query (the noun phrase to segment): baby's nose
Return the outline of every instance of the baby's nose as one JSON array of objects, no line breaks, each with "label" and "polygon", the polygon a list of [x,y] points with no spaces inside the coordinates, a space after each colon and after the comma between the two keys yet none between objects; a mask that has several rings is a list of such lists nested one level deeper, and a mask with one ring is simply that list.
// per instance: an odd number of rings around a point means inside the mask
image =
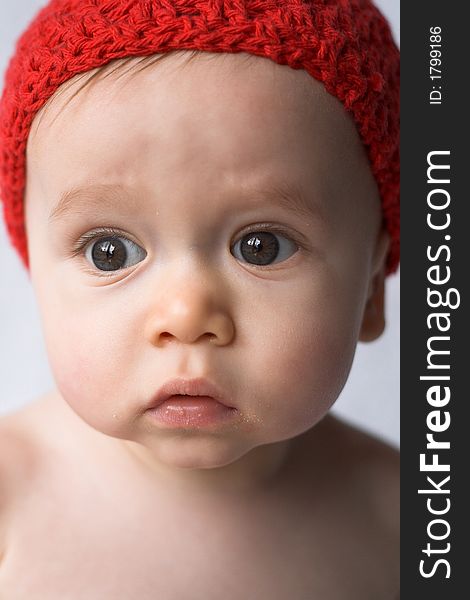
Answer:
[{"label": "baby's nose", "polygon": [[190,344],[205,340],[219,346],[228,345],[234,337],[235,331],[234,323],[228,307],[225,302],[225,297],[215,282],[209,283],[193,276],[189,280],[173,279],[164,286],[165,290],[159,301],[155,302],[151,315],[147,324],[147,337],[151,343],[157,346],[162,346],[168,343],[177,341],[181,343]]}]

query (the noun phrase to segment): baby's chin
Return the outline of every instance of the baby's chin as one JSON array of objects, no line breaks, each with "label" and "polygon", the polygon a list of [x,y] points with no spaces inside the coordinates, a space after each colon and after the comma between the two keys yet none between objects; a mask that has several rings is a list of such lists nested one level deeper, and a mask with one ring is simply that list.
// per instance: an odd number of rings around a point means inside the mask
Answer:
[{"label": "baby's chin", "polygon": [[180,434],[143,447],[151,457],[163,466],[173,469],[196,470],[204,470],[221,469],[236,462],[249,453],[253,447],[226,437],[202,436],[187,436]]},{"label": "baby's chin", "polygon": [[207,490],[238,490],[258,485],[266,476],[264,471],[271,470],[267,460],[265,465],[259,464],[257,457],[257,446],[225,437],[185,436],[180,434],[169,439],[154,441],[146,444],[126,441],[122,442],[131,453],[135,456],[157,476],[166,481],[185,486],[190,486],[194,485]]},{"label": "baby's chin", "polygon": [[178,432],[177,434],[162,436],[153,435],[138,441],[122,440],[122,446],[159,478],[182,485],[195,485],[208,490],[229,490],[234,491],[258,487],[277,474],[287,457],[291,440],[262,441],[237,435],[207,435],[188,432]]}]

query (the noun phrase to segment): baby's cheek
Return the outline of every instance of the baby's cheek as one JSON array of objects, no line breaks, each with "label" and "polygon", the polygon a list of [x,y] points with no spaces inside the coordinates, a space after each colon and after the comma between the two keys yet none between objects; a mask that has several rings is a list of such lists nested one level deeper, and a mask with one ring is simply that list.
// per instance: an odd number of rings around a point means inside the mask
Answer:
[{"label": "baby's cheek", "polygon": [[334,308],[329,310],[304,312],[299,319],[300,327],[296,328],[286,329],[282,349],[277,360],[275,360],[271,372],[276,381],[275,385],[285,400],[281,405],[284,409],[284,418],[299,427],[310,427],[317,423],[325,414],[338,397],[347,379],[354,355],[356,343],[354,327],[350,320],[343,318]]},{"label": "baby's cheek", "polygon": [[64,399],[76,413],[92,426],[100,428],[101,422],[100,416],[106,414],[106,405],[112,398],[116,398],[115,382],[116,374],[123,371],[119,369],[117,352],[113,350],[113,343],[96,324],[91,331],[88,324],[78,319],[69,319],[63,327],[58,320],[49,321],[45,329],[46,344],[48,351],[49,359],[57,387]]},{"label": "baby's cheek", "polygon": [[57,385],[66,401],[75,407],[92,402],[94,396],[100,395],[100,379],[98,371],[99,357],[95,354],[90,355],[89,349],[80,339],[74,338],[56,337],[50,347],[49,356]]}]

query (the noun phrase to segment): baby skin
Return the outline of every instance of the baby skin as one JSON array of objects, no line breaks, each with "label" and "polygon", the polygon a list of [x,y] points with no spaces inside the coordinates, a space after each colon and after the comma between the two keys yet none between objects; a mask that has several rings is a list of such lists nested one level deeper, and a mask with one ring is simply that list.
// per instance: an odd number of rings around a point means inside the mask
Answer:
[{"label": "baby skin", "polygon": [[[292,600],[396,600],[398,596],[398,453],[327,414],[346,382],[358,340],[371,341],[383,333],[384,268],[390,238],[382,228],[379,195],[355,126],[340,103],[306,73],[255,56],[201,53],[188,62],[186,52],[177,52],[136,73],[95,78],[92,85],[79,89],[93,72],[66,82],[35,120],[28,143],[25,203],[31,279],[38,303],[56,389],[24,409],[0,419],[0,598],[7,600]],[[162,398],[162,387],[173,380],[178,397]],[[181,394],[208,395],[214,399],[183,399]]]}]

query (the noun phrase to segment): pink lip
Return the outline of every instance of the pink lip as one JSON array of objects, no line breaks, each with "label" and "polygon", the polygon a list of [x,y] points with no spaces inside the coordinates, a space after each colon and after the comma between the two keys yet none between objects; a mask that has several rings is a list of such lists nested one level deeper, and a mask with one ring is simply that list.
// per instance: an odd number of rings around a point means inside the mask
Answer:
[{"label": "pink lip", "polygon": [[188,380],[179,378],[171,380],[161,387],[148,406],[148,413],[162,425],[173,427],[199,427],[219,424],[233,419],[238,411],[234,407],[230,406],[216,386],[207,380],[201,378]]},{"label": "pink lip", "polygon": [[148,406],[148,408],[155,408],[167,401],[173,396],[202,396],[209,397],[229,408],[233,408],[224,399],[220,391],[210,382],[204,378],[190,379],[177,378],[169,381],[160,388]]}]

